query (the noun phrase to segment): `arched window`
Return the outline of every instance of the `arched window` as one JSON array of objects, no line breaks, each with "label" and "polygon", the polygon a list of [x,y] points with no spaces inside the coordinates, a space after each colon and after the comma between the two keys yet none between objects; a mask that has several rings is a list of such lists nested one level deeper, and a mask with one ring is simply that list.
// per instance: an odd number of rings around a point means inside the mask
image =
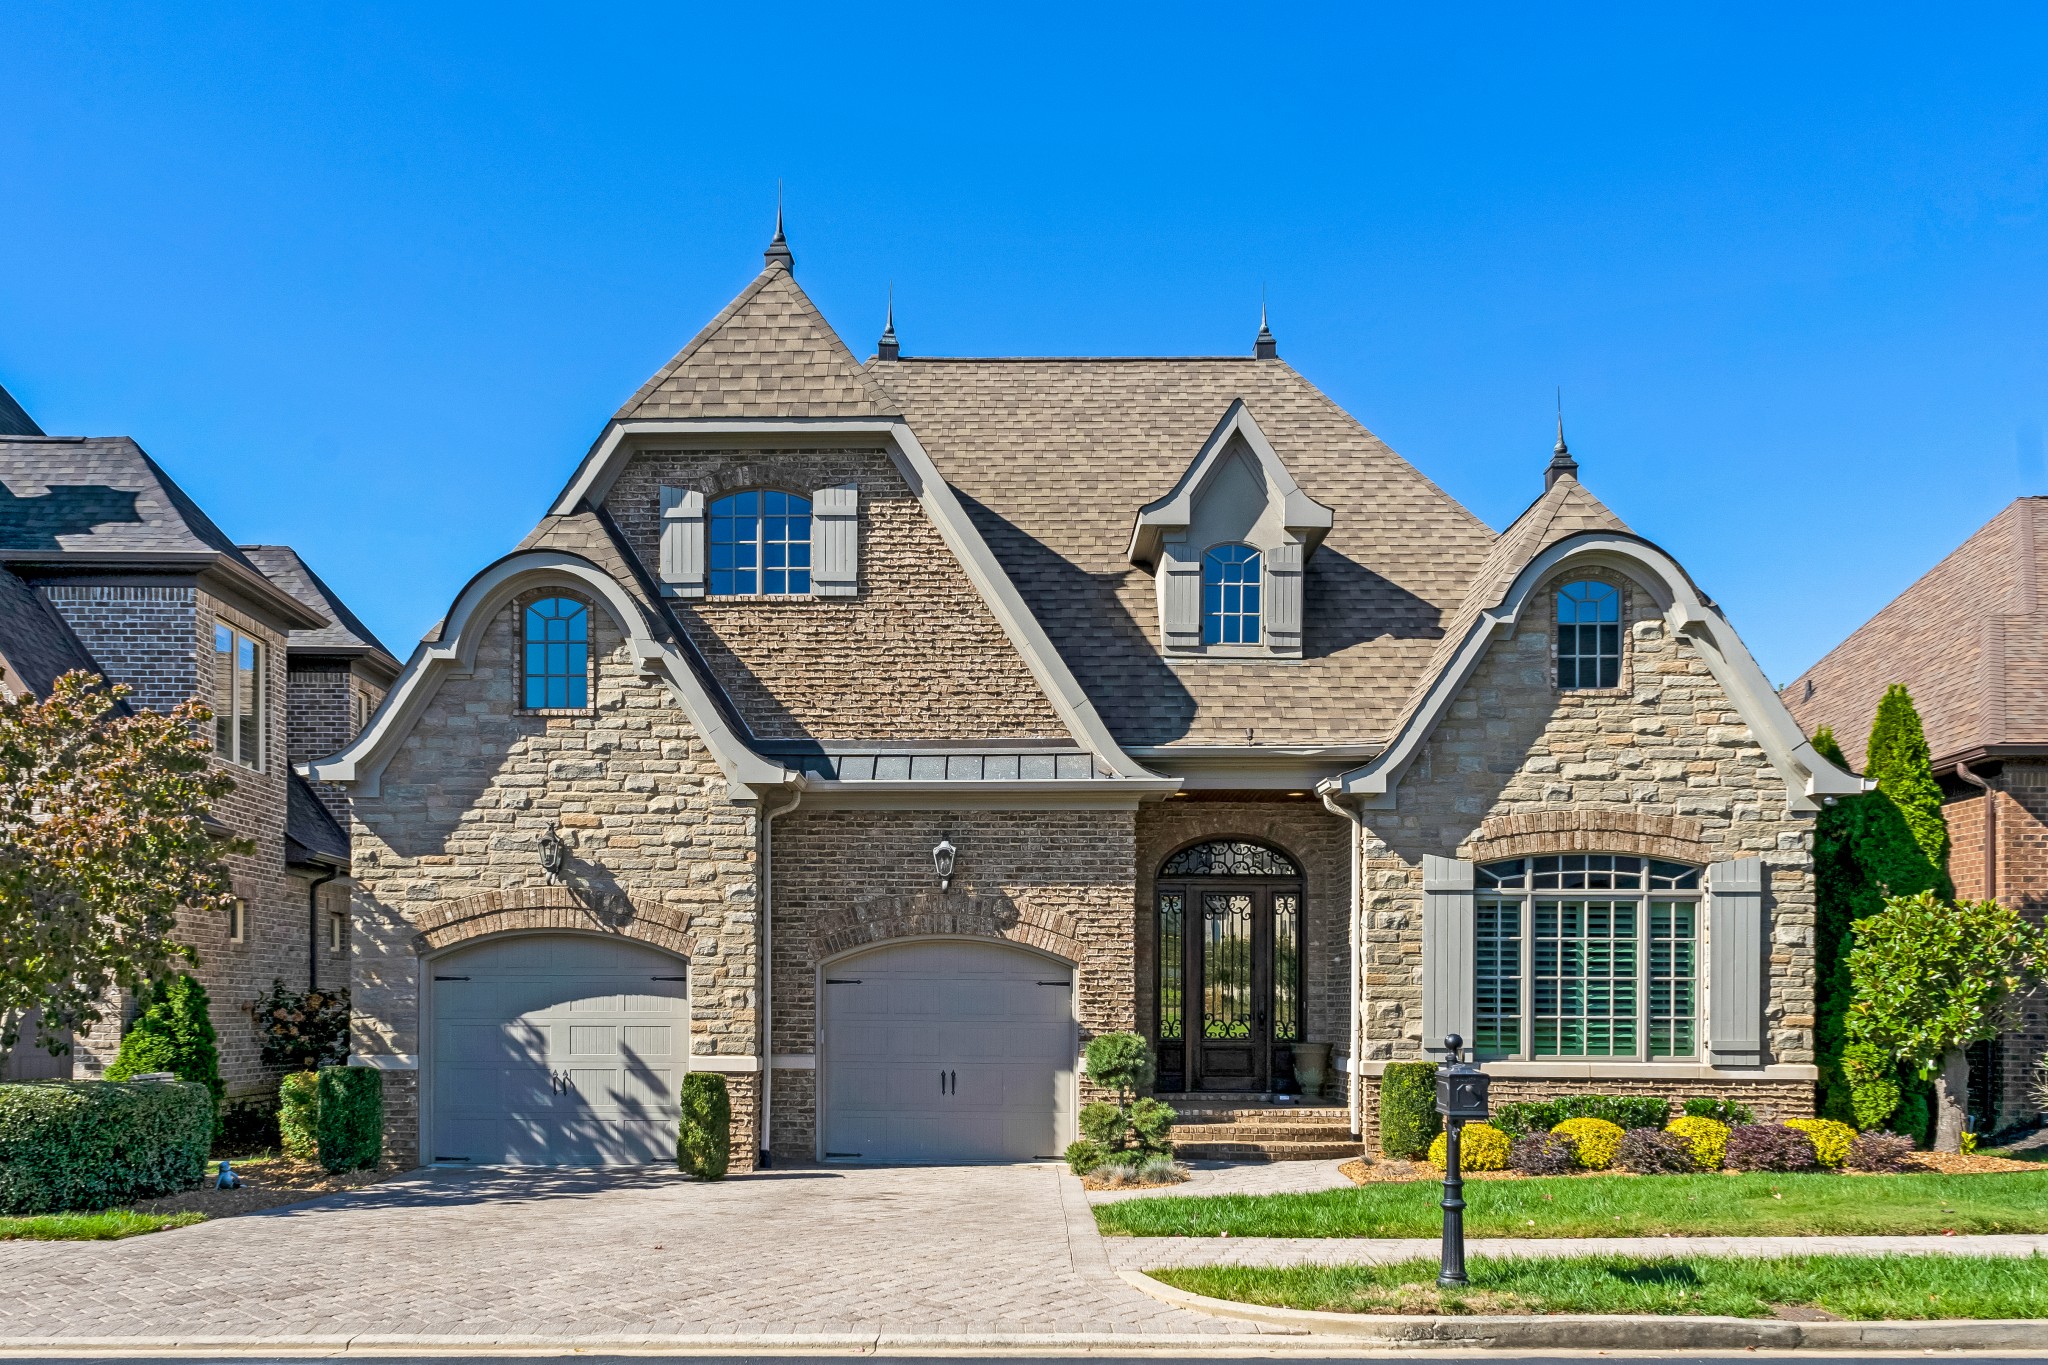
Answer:
[{"label": "arched window", "polygon": [[783,596],[809,595],[811,591],[811,502],[800,495],[770,490],[753,490],[730,495],[712,503],[709,510],[709,591],[712,596],[760,595]]},{"label": "arched window", "polygon": [[1239,543],[1212,547],[1203,557],[1203,644],[1259,644],[1261,640],[1260,609],[1261,555],[1256,549]]},{"label": "arched window", "polygon": [[589,705],[589,609],[582,603],[567,597],[546,597],[528,604],[523,615],[524,667],[523,703],[527,709],[583,709]]},{"label": "arched window", "polygon": [[1620,590],[1614,585],[1596,581],[1583,581],[1566,584],[1557,592],[1558,644],[1558,684],[1561,689],[1613,688],[1620,683]]}]

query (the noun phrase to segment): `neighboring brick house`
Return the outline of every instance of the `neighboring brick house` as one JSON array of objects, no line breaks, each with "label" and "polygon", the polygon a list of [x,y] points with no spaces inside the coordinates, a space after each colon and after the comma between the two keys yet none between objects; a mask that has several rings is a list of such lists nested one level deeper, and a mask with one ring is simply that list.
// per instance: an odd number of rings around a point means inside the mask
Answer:
[{"label": "neighboring brick house", "polygon": [[[1893,682],[1906,685],[1922,718],[1951,836],[1950,875],[1959,897],[1999,899],[2038,921],[2048,914],[2048,604],[2041,589],[2048,544],[2048,497],[2019,497],[1786,688],[1783,697],[1807,732],[1830,725],[1852,764],[1860,768],[1878,700]],[[2013,1029],[2000,1040],[1971,1049],[1971,1114],[1982,1127],[1995,1129],[2039,1118],[2043,1057],[2048,1054],[2048,1003],[2037,992],[2020,1001]]]},{"label": "neighboring brick house", "polygon": [[[86,669],[133,688],[130,705],[166,710],[196,695],[216,708],[216,759],[237,785],[213,813],[228,830],[255,843],[254,853],[228,857],[240,906],[230,917],[187,915],[179,930],[200,955],[195,973],[208,988],[229,1097],[267,1097],[277,1075],[261,1061],[250,1005],[276,979],[298,989],[320,979],[339,985],[346,977],[348,840],[343,827],[290,762],[354,735],[363,719],[342,691],[329,695],[301,684],[302,672],[322,676],[340,657],[362,677],[354,686],[379,695],[399,666],[288,549],[240,550],[131,438],[48,437],[9,399],[0,410],[0,544],[0,682],[10,693],[41,692],[69,668]],[[97,1076],[118,1051],[125,1001],[54,1066],[27,1041],[10,1062],[10,1073],[65,1071]]]},{"label": "neighboring brick house", "polygon": [[613,417],[532,535],[465,585],[358,740],[305,771],[350,792],[355,856],[355,1061],[386,1069],[387,1141],[394,1160],[573,1163],[659,1159],[672,1149],[677,1081],[692,1068],[729,1078],[737,1159],[960,1161],[1053,1156],[1074,1134],[1080,1044],[1101,1031],[1139,1029],[1156,1044],[1161,1090],[1187,1105],[1299,1101],[1292,1067],[1304,1043],[1335,1048],[1340,1132],[1371,1133],[1376,1078],[1389,1060],[1439,1054],[1448,1031],[1478,1043],[1505,1098],[1568,1089],[1737,1094],[1780,1116],[1812,1112],[1812,817],[1821,799],[1862,785],[1817,758],[1722,615],[1677,565],[1586,493],[1560,438],[1540,499],[1497,536],[1283,362],[1264,328],[1249,357],[937,360],[903,356],[892,325],[862,365],[801,292],[779,230],[760,275]]}]

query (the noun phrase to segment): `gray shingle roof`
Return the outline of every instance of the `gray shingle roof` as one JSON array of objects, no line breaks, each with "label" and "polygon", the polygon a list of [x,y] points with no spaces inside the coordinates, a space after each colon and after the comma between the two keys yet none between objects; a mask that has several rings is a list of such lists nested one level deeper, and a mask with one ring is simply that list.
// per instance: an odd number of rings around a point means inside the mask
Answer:
[{"label": "gray shingle roof", "polygon": [[12,573],[0,568],[0,658],[5,660],[9,688],[25,688],[40,696],[47,694],[56,677],[75,669],[98,673],[99,665],[61,617],[33,587]]},{"label": "gray shingle roof", "polygon": [[[1492,531],[1282,361],[1229,358],[871,361],[869,367],[892,396],[1121,743],[1141,746],[1176,742],[1243,743],[1249,729],[1260,743],[1320,743],[1382,738],[1400,712],[1495,540]],[[1304,492],[1336,510],[1335,524],[1306,570],[1303,660],[1169,662],[1161,655],[1153,581],[1125,558],[1137,509],[1172,489],[1230,404],[1241,397]]]},{"label": "gray shingle roof", "polygon": [[330,863],[346,867],[352,857],[349,837],[304,779],[294,771],[288,774],[286,861],[293,864]]},{"label": "gray shingle roof", "polygon": [[267,578],[304,605],[328,618],[328,625],[312,629],[295,629],[288,633],[288,648],[303,652],[367,653],[396,673],[398,662],[388,649],[290,546],[244,545],[240,550]]},{"label": "gray shingle roof", "polygon": [[0,385],[0,435],[40,436],[44,434],[39,426],[4,387]]},{"label": "gray shingle roof", "polygon": [[894,415],[896,410],[782,265],[770,265],[617,412],[615,421],[642,418],[874,417]]},{"label": "gray shingle roof", "polygon": [[0,554],[99,553],[220,554],[256,571],[239,549],[130,437],[0,437]]}]

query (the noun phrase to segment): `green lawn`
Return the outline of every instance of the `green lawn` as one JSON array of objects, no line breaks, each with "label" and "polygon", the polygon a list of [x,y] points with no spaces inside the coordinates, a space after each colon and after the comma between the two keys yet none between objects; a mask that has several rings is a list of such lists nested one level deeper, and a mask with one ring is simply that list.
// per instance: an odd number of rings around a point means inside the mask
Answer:
[{"label": "green lawn", "polygon": [[195,1212],[171,1214],[148,1214],[118,1209],[93,1213],[64,1213],[38,1216],[0,1217],[0,1240],[24,1239],[37,1240],[114,1240],[176,1227],[188,1226],[205,1220],[205,1215]]},{"label": "green lawn", "polygon": [[[2048,1231],[2048,1172],[1991,1175],[1844,1176],[1825,1174],[1569,1177],[1467,1182],[1465,1222],[1469,1236],[1550,1237],[1678,1233],[1738,1235],[1897,1234]],[[1105,1234],[1142,1236],[1433,1237],[1440,1233],[1440,1182],[1415,1180],[1304,1194],[1138,1198],[1096,1206],[1097,1224]]]},{"label": "green lawn", "polygon": [[1442,1292],[1435,1287],[1436,1261],[1413,1261],[1391,1266],[1205,1267],[1151,1271],[1155,1278],[1180,1289],[1211,1297],[1300,1309],[1387,1314],[1618,1313],[1769,1317],[1780,1306],[1811,1307],[1851,1319],[2048,1318],[2048,1263],[2039,1257],[2021,1258],[1886,1255],[1793,1257],[1780,1259],[1623,1257],[1474,1259],[1468,1264],[1469,1288]]}]

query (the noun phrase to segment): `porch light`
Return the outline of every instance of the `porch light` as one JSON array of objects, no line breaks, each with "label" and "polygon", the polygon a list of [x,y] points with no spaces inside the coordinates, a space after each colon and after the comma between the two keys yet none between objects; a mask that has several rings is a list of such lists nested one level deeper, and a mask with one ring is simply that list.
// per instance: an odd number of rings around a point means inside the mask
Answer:
[{"label": "porch light", "polygon": [[941,841],[932,850],[933,863],[942,891],[948,889],[956,864],[957,850],[950,840],[942,837]]},{"label": "porch light", "polygon": [[560,882],[560,874],[566,858],[566,847],[553,826],[549,826],[540,836],[538,842],[539,859],[549,885]]}]

